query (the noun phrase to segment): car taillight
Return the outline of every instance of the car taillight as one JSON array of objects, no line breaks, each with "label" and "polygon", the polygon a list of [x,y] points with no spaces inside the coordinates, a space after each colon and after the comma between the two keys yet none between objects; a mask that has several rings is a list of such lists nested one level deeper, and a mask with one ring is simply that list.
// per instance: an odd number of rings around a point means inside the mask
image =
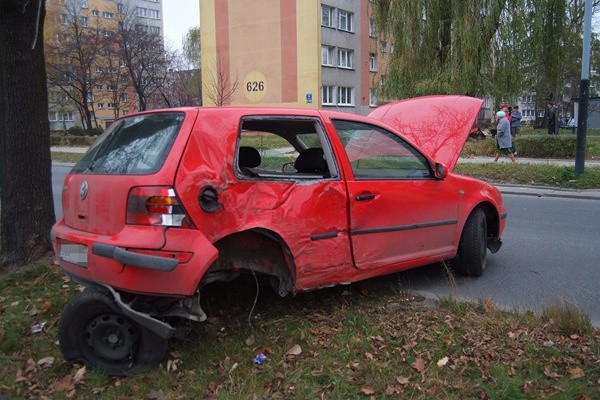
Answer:
[{"label": "car taillight", "polygon": [[127,204],[127,212],[126,223],[133,225],[169,226],[187,228],[194,228],[193,224],[182,207],[173,189],[169,187],[133,187],[129,193]]}]

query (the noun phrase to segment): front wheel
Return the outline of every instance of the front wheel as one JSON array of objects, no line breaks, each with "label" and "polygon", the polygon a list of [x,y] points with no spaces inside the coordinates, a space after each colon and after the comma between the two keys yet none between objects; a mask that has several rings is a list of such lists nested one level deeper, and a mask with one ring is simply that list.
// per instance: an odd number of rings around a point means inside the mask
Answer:
[{"label": "front wheel", "polygon": [[477,208],[469,216],[467,220],[461,236],[458,252],[458,257],[457,270],[462,274],[469,276],[481,276],[486,267],[487,251],[487,224],[485,214],[482,209]]},{"label": "front wheel", "polygon": [[67,304],[62,313],[58,325],[58,335],[63,355],[68,362],[82,362],[89,368],[101,370],[110,375],[126,375],[132,371],[147,369],[161,362],[166,354],[167,348],[167,340],[161,338],[152,332],[142,327],[134,321],[123,315],[109,293],[95,288],[89,288],[80,293]]}]

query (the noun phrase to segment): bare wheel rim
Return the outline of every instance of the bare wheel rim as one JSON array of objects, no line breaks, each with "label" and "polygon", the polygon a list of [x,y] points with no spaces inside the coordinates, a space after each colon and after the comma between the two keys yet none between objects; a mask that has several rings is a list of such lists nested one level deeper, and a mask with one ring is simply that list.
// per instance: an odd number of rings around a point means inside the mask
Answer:
[{"label": "bare wheel rim", "polygon": [[114,314],[100,314],[91,319],[85,328],[84,333],[84,343],[87,347],[87,353],[100,361],[107,361],[112,363],[131,362],[133,358],[134,349],[139,335],[139,331],[135,325],[122,316]]}]

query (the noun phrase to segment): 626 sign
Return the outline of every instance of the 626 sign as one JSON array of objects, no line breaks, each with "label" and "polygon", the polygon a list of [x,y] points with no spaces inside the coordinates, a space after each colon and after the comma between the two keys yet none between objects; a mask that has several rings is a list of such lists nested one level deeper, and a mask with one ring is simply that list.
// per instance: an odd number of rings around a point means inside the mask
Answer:
[{"label": "626 sign", "polygon": [[269,90],[268,87],[267,79],[264,74],[259,71],[252,71],[245,76],[244,83],[244,94],[247,99],[253,103],[257,103],[263,100]]},{"label": "626 sign", "polygon": [[264,81],[248,81],[246,84],[246,91],[249,92],[260,92],[264,91],[265,87]]}]

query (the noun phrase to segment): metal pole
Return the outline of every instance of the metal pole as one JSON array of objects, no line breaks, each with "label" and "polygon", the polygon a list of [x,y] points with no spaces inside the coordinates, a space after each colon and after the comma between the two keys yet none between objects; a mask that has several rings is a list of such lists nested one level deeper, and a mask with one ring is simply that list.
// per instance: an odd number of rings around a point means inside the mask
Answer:
[{"label": "metal pole", "polygon": [[589,79],[590,63],[591,31],[591,24],[592,12],[591,0],[585,0],[584,34],[583,41],[582,64],[580,90],[580,98],[578,114],[577,140],[575,166],[575,175],[581,175],[584,173],[586,142],[587,120],[588,112],[589,87],[590,83]]}]

